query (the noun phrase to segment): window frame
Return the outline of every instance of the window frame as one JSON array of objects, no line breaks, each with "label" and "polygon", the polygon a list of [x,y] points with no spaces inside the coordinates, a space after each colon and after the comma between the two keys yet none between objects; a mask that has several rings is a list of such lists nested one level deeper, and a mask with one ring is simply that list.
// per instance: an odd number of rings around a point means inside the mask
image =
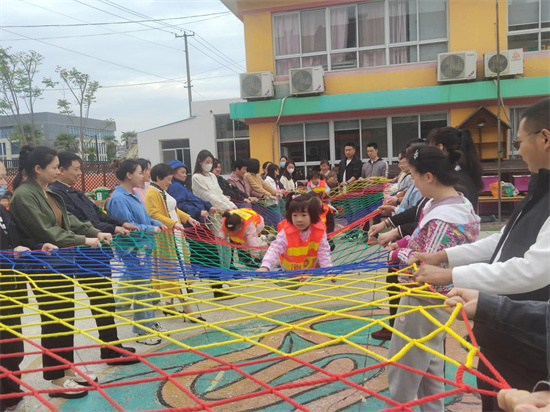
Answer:
[{"label": "window frame", "polygon": [[[516,30],[510,31],[510,17],[509,6],[507,6],[506,18],[507,38],[507,49],[509,49],[510,37],[533,34],[537,34],[537,50],[527,50],[523,47],[521,47],[525,53],[530,52],[537,52],[546,50],[550,50],[550,43],[544,50],[542,47],[542,33],[548,33],[550,37],[550,26],[543,28],[542,25],[542,2],[545,0],[538,0],[538,28],[527,29],[521,30]],[[515,49],[519,47],[514,46]]]},{"label": "window frame", "polygon": [[[419,13],[419,0],[414,0],[416,4],[416,40],[394,43],[390,43],[390,31],[389,0],[376,0],[375,2],[384,1],[384,44],[369,46],[359,46],[359,6],[369,2],[362,2],[319,8],[315,8],[276,13],[272,14],[272,35],[274,67],[276,76],[288,76],[288,73],[277,73],[277,62],[282,60],[299,59],[299,68],[308,67],[303,64],[303,58],[319,56],[326,56],[326,64],[325,71],[329,72],[347,70],[358,70],[379,67],[383,67],[437,61],[437,57],[433,60],[420,60],[420,51],[422,46],[433,44],[446,44],[446,48],[439,53],[448,52],[449,42],[449,0],[444,0],[446,15],[446,37],[420,40]],[[320,52],[302,53],[302,32],[300,15],[302,11],[325,10],[325,33],[326,51]],[[352,48],[332,49],[331,28],[331,10],[354,6],[356,26],[355,30],[356,46]],[[275,32],[275,23],[277,16],[298,14],[299,54],[278,55]],[[415,47],[416,53],[416,61],[401,63],[390,63],[390,50],[401,47]],[[385,60],[384,64],[368,66],[360,66],[360,53],[373,50],[384,50]],[[333,68],[331,56],[340,53],[355,53],[355,67],[349,67]]]},{"label": "window frame", "polygon": [[[235,122],[240,122],[246,125],[246,123],[238,119],[231,119],[229,114],[220,114],[215,116],[214,122],[215,126],[216,158],[221,161],[222,167],[222,172],[225,176],[232,172],[232,166],[230,163],[227,171],[223,164],[225,160],[220,154],[218,143],[232,142],[234,156],[231,160],[231,163],[237,159],[237,142],[242,141],[248,141],[249,152],[247,156],[243,156],[243,158],[250,158],[250,133],[248,125],[247,126],[248,133],[246,137],[237,137],[236,134]],[[218,132],[216,122],[217,118],[222,118],[221,117],[228,118],[224,120],[231,120],[232,130],[227,132],[227,136],[223,138],[218,138]]]}]

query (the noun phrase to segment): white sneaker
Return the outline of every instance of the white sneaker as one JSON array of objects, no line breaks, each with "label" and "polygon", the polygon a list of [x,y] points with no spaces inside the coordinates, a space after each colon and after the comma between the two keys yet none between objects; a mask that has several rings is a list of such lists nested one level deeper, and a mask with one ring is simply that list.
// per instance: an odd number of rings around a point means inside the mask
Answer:
[{"label": "white sneaker", "polygon": [[160,324],[156,323],[152,326],[151,325],[151,329],[157,332],[164,333],[162,332],[166,332],[166,331]]},{"label": "white sneaker", "polygon": [[139,334],[137,335],[141,338],[135,342],[151,346],[160,344],[162,339],[159,337],[145,333],[143,334]]},{"label": "white sneaker", "polygon": [[[75,375],[64,375],[69,379],[70,379],[74,381],[78,384],[84,386],[92,386],[87,379],[86,379],[78,373],[75,372]],[[97,382],[98,382],[98,380],[97,376],[92,373],[81,371],[82,372],[88,377],[90,381]]]},{"label": "white sneaker", "polygon": [[54,384],[56,383],[51,382],[53,388],[60,391],[49,393],[49,397],[59,397],[67,399],[71,399],[80,398],[86,396],[88,392],[85,387],[79,384],[71,378],[66,378],[62,385]]}]

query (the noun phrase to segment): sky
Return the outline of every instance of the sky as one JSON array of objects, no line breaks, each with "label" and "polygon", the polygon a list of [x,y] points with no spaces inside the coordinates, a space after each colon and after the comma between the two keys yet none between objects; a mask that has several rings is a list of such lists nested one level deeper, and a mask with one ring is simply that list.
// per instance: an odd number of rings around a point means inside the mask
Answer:
[{"label": "sky", "polygon": [[[244,34],[242,22],[217,0],[0,0],[0,45],[12,52],[35,50],[45,58],[35,79],[41,82],[44,77],[60,81],[55,67],[70,69],[74,67],[99,82],[101,86],[90,109],[90,118],[103,119],[113,118],[117,125],[117,136],[126,131],[142,131],[186,118],[189,114],[187,92],[184,38],[175,38],[186,33],[195,35],[188,38],[193,102],[239,97],[239,73],[245,72]],[[55,89],[48,89],[36,106],[35,112],[58,112],[57,100],[71,97],[59,84]]]}]

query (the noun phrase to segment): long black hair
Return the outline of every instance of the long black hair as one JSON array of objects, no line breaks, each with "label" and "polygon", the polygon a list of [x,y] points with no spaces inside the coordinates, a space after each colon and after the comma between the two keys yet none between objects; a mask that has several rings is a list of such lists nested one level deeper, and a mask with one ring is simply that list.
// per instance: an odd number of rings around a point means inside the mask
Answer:
[{"label": "long black hair", "polygon": [[34,147],[29,145],[26,145],[21,148],[19,158],[19,170],[13,182],[14,191],[22,182],[24,177],[32,179],[36,177],[35,167],[38,166],[43,169],[47,167],[57,156],[57,152],[55,149],[45,146],[38,146]]},{"label": "long black hair", "polygon": [[431,146],[436,146],[440,144],[444,147],[449,154],[453,152],[461,152],[460,160],[456,162],[464,172],[470,176],[478,190],[483,190],[484,186],[482,179],[483,169],[470,133],[468,130],[461,130],[451,127],[441,127],[443,128],[432,129],[427,137],[427,143]]},{"label": "long black hair", "polygon": [[407,160],[411,166],[420,174],[431,173],[435,176],[440,183],[446,186],[455,186],[459,180],[458,172],[454,169],[461,156],[460,152],[454,151],[449,153],[448,155],[434,146],[418,145],[414,145],[407,150]]},{"label": "long black hair", "polygon": [[193,174],[202,174],[203,170],[201,165],[209,156],[214,162],[214,156],[210,151],[206,150],[201,150],[198,154],[196,160]]},{"label": "long black hair", "polygon": [[[295,180],[294,175],[295,177],[296,170],[296,166],[294,161],[290,159],[288,159],[285,166],[283,176],[284,176],[289,180]],[[292,174],[288,172],[288,167],[289,165],[293,165],[294,166],[294,170]]]}]

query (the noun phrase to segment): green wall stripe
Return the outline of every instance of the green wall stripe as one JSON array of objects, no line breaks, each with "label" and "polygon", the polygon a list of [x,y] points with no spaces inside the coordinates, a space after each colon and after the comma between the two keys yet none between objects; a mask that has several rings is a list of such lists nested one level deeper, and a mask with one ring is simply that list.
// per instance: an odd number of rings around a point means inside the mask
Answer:
[{"label": "green wall stripe", "polygon": [[[492,81],[486,80],[467,83],[448,84],[426,87],[332,95],[327,95],[304,97],[292,97],[286,100],[283,113],[286,116],[374,109],[468,102],[472,102],[490,99],[496,99],[496,84]],[[501,92],[503,99],[510,98],[550,95],[550,76],[510,79],[501,81]],[[263,101],[234,103],[230,104],[230,114],[232,119],[242,119],[272,117],[278,117],[281,105],[281,99]]]}]

